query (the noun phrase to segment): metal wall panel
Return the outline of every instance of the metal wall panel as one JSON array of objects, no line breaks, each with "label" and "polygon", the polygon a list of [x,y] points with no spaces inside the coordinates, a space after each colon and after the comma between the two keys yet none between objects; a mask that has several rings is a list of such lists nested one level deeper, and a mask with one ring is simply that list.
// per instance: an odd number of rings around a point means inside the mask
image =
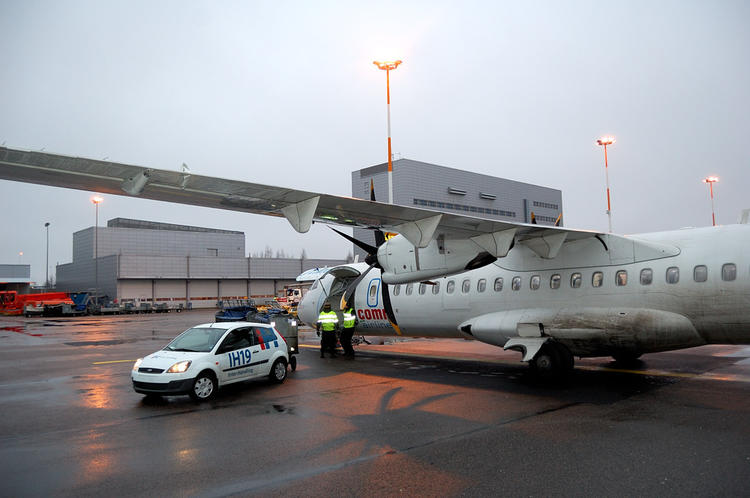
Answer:
[{"label": "metal wall panel", "polygon": [[248,274],[248,263],[246,258],[203,258],[191,257],[189,261],[189,278],[247,278]]},{"label": "metal wall panel", "polygon": [[247,280],[220,280],[220,299],[241,299],[246,297],[247,293]]},{"label": "metal wall panel", "polygon": [[189,285],[189,301],[193,308],[211,308],[216,306],[218,299],[218,295],[217,280],[211,279],[205,280],[190,280]]},{"label": "metal wall panel", "polygon": [[150,301],[152,298],[152,281],[143,279],[139,280],[133,279],[135,280],[125,280],[120,282],[119,289],[120,294],[118,298],[120,302],[132,300],[145,301]]},{"label": "metal wall panel", "polygon": [[186,290],[185,280],[154,280],[154,292],[156,301],[165,302],[178,301],[184,303]]}]

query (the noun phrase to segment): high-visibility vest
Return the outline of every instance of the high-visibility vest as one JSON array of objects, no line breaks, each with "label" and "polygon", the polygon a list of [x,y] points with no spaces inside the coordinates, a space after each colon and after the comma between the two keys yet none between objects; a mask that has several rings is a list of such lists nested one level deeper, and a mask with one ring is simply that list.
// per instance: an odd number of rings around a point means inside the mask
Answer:
[{"label": "high-visibility vest", "polygon": [[322,310],[319,315],[318,322],[320,324],[323,331],[334,331],[338,320],[337,314],[333,311],[326,312]]},{"label": "high-visibility vest", "polygon": [[343,327],[346,328],[352,328],[355,326],[356,314],[355,316],[354,311],[352,308],[348,308],[344,313]]}]

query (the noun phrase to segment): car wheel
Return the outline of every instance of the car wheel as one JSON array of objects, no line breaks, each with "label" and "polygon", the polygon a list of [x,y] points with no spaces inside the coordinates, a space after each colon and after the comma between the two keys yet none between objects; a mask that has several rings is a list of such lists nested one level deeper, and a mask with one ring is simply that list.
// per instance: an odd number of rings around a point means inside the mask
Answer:
[{"label": "car wheel", "polygon": [[212,373],[208,372],[201,372],[194,380],[191,389],[189,393],[192,398],[197,401],[205,401],[211,399],[216,394],[217,388],[217,384],[216,379]]},{"label": "car wheel", "polygon": [[297,365],[297,360],[295,356],[292,356],[290,359],[290,366],[292,371],[296,371]]},{"label": "car wheel", "polygon": [[283,358],[279,358],[274,363],[271,369],[269,376],[272,381],[278,383],[282,383],[285,379],[287,375],[287,363]]}]

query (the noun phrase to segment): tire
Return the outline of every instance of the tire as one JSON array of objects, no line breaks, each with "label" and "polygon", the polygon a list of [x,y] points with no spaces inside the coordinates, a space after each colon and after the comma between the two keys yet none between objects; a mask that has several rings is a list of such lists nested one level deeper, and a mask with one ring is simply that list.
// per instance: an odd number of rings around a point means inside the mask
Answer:
[{"label": "tire", "polygon": [[269,374],[269,377],[272,382],[278,383],[282,383],[285,379],[287,375],[287,363],[285,359],[279,357],[274,363]]},{"label": "tire", "polygon": [[554,342],[547,342],[542,347],[531,363],[532,368],[539,377],[545,379],[557,379],[564,378],[572,372],[574,365],[574,358],[572,354],[564,345]]},{"label": "tire", "polygon": [[618,364],[625,366],[632,365],[639,363],[639,359],[642,355],[639,353],[626,352],[628,353],[618,353],[611,356]]},{"label": "tire", "polygon": [[203,371],[194,380],[189,394],[192,399],[200,402],[212,399],[216,394],[218,387],[216,378],[212,372],[208,371]]},{"label": "tire", "polygon": [[290,366],[292,371],[296,371],[297,365],[297,360],[295,356],[291,356],[290,361]]}]

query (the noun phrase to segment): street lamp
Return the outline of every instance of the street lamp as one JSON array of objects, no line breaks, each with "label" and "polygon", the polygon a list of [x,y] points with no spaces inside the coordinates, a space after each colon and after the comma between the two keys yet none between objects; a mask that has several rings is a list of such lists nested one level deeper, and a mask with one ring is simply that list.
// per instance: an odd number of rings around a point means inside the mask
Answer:
[{"label": "street lamp", "polygon": [[710,176],[703,179],[702,182],[709,184],[712,214],[712,226],[716,226],[714,206],[713,184],[719,181],[719,178],[715,176]]},{"label": "street lamp", "polygon": [[44,225],[46,229],[46,270],[45,289],[49,289],[49,278],[48,274],[49,264],[49,229],[50,223],[46,222]]},{"label": "street lamp", "polygon": [[95,262],[95,304],[98,304],[98,209],[99,205],[103,200],[103,198],[99,196],[94,196],[91,200],[95,207],[96,216],[95,219],[95,252],[94,256]]},{"label": "street lamp", "polygon": [[597,140],[597,144],[604,147],[605,163],[606,192],[607,194],[607,209],[609,228],[609,232],[612,233],[611,210],[610,191],[608,175],[608,165],[607,150],[607,146],[615,143],[615,138],[611,136],[604,136]]},{"label": "street lamp", "polygon": [[391,139],[390,116],[390,102],[389,79],[389,74],[391,70],[395,70],[402,62],[400,59],[392,62],[386,61],[387,62],[373,61],[373,63],[380,69],[386,71],[387,79],[387,130],[388,138],[387,136],[388,152],[388,203],[393,204],[393,193],[392,170],[392,152]]}]

